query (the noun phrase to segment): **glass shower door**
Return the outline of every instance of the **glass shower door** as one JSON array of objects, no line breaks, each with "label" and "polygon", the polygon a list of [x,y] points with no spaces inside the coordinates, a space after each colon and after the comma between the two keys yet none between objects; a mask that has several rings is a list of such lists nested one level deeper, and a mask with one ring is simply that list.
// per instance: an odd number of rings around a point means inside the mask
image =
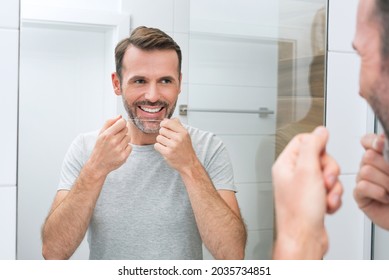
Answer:
[{"label": "glass shower door", "polygon": [[[248,243],[246,249],[246,259],[271,259],[274,227],[273,195],[271,173],[272,164],[292,136],[303,131],[308,131],[324,122],[324,95],[326,7],[326,1],[298,1],[289,0],[269,1],[233,0],[229,1],[217,0],[196,0],[190,2],[189,75],[188,99],[186,104],[178,104],[189,125],[213,132],[222,138],[227,147],[233,164],[235,181],[238,190],[237,197],[248,231]],[[205,258],[212,258],[205,250]]]}]

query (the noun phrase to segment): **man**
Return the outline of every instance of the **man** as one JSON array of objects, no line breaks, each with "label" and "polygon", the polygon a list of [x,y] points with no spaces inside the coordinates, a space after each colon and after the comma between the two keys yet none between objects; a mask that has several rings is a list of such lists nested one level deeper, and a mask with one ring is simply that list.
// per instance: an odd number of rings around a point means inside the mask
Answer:
[{"label": "man", "polygon": [[50,212],[42,229],[43,255],[46,259],[67,259],[74,253],[87,231],[91,259],[202,259],[202,241],[216,259],[243,259],[246,240],[246,232],[236,199],[231,165],[224,144],[212,134],[182,124],[176,119],[171,119],[181,87],[181,50],[171,37],[156,28],[137,27],[129,37],[119,42],[115,50],[116,72],[111,75],[115,93],[122,96],[129,121],[120,116],[107,121],[100,131],[81,135],[73,143],[65,157],[59,187]]},{"label": "man", "polygon": [[[328,243],[323,222],[325,213],[325,204],[330,213],[335,211],[340,205],[341,188],[338,183],[334,184],[330,182],[323,183],[323,178],[327,177],[328,172],[333,174],[329,177],[336,175],[335,169],[327,167],[323,163],[325,152],[326,137],[320,136],[327,133],[320,127],[321,132],[297,136],[286,149],[273,168],[276,206],[276,210],[280,214],[277,223],[281,229],[276,241],[274,256],[280,258],[305,258],[318,259],[322,258],[327,249]],[[360,87],[360,95],[367,100],[377,115],[383,126],[386,136],[389,137],[389,66],[388,62],[389,54],[389,0],[360,0],[357,19],[357,28],[353,46],[361,58]],[[354,191],[354,196],[359,206],[374,223],[389,230],[389,167],[382,154],[384,149],[384,137],[370,134],[362,138],[362,144],[366,150],[357,179],[357,185]],[[297,201],[287,204],[283,196],[286,191],[292,192]],[[289,181],[277,180],[279,176],[288,172],[293,175]],[[289,212],[295,213],[291,222],[287,220]],[[303,209],[310,209],[310,214],[306,213]],[[304,164],[304,159],[310,162]],[[290,191],[289,186],[295,186]],[[308,236],[313,236],[320,239],[311,238]],[[294,225],[294,229],[287,226]]]},{"label": "man", "polygon": [[[357,25],[357,33],[354,42],[354,47],[360,56],[361,60],[360,95],[366,99],[373,109],[381,123],[387,139],[389,135],[389,40],[389,1],[379,0],[365,0],[360,2]],[[385,136],[381,135],[377,135],[369,134],[362,138],[361,142],[366,151],[363,157],[357,179],[357,184],[353,194],[360,209],[376,224],[384,229],[389,230],[389,167],[388,163],[383,156]]]}]

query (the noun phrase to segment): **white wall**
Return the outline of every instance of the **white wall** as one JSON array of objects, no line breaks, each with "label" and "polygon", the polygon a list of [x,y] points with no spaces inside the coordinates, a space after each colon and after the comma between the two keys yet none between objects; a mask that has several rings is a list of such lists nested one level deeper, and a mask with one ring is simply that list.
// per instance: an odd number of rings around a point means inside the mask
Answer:
[{"label": "white wall", "polygon": [[326,221],[330,239],[330,249],[325,259],[362,259],[368,256],[364,242],[365,236],[365,220],[364,216],[357,206],[353,198],[353,190],[355,186],[355,178],[363,151],[359,140],[373,125],[368,121],[370,112],[366,102],[358,95],[359,59],[351,47],[355,30],[356,12],[358,0],[329,0],[329,44],[327,78],[327,96],[326,125],[330,132],[328,151],[339,162],[341,169],[341,180],[344,186],[343,205],[340,211]]},{"label": "white wall", "polygon": [[1,129],[0,148],[0,226],[1,230],[0,247],[0,259],[15,259],[16,235],[16,187],[17,181],[16,177],[17,171],[17,111],[18,89],[18,56],[19,34],[19,2],[10,0],[0,0],[0,82],[0,125]]}]

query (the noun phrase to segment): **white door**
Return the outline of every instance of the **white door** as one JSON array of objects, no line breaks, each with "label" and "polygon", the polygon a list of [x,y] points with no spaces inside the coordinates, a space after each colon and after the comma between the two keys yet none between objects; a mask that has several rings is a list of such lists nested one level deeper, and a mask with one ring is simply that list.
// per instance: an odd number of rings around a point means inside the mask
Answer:
[{"label": "white door", "polygon": [[[110,73],[114,71],[113,45],[118,41],[118,29],[120,24],[99,14],[93,20],[90,24],[80,18],[81,23],[74,21],[78,12],[70,13],[68,22],[64,13],[58,15],[48,12],[46,18],[41,10],[37,17],[32,17],[31,13],[22,13],[20,48],[19,134],[18,175],[18,210],[17,259],[42,259],[41,248],[40,230],[48,213],[57,188],[62,161],[66,152],[72,141],[79,133],[100,129],[106,119],[117,114],[117,98],[114,94],[111,86]],[[73,258],[88,258],[88,249],[85,240]],[[127,16],[127,31],[129,21]],[[47,17],[53,17],[50,21]]]}]

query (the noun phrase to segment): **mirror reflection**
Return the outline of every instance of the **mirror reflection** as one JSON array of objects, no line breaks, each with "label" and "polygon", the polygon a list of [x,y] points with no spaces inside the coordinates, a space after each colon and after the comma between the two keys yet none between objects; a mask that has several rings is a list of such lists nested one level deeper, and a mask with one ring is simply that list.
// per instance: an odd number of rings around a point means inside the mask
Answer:
[{"label": "mirror reflection", "polygon": [[[110,80],[114,67],[113,47],[119,40],[118,29],[122,27],[107,24],[109,15],[131,14],[131,30],[140,25],[152,26],[164,30],[177,41],[183,52],[183,76],[182,87],[175,113],[182,123],[215,133],[225,143],[232,162],[239,206],[248,231],[248,240],[245,253],[245,259],[270,259],[274,232],[271,166],[277,156],[293,135],[323,123],[325,98],[324,93],[326,14],[326,1],[320,0],[239,1],[203,0],[190,1],[174,0],[174,10],[159,2],[161,10],[172,16],[169,22],[148,12],[149,1],[100,1],[96,4],[91,1],[22,1],[20,60],[19,188],[18,199],[18,259],[42,259],[40,231],[56,192],[63,158],[71,142],[78,134],[100,128],[106,119],[125,112],[120,99],[113,92]],[[32,11],[56,11],[66,18],[66,12],[83,10],[102,20],[100,25],[86,20],[54,22]],[[87,259],[90,253],[85,240],[72,258]],[[210,259],[214,257],[203,247],[203,258]],[[120,30],[120,34],[128,34],[130,30]],[[179,107],[186,109],[181,114]]]}]

